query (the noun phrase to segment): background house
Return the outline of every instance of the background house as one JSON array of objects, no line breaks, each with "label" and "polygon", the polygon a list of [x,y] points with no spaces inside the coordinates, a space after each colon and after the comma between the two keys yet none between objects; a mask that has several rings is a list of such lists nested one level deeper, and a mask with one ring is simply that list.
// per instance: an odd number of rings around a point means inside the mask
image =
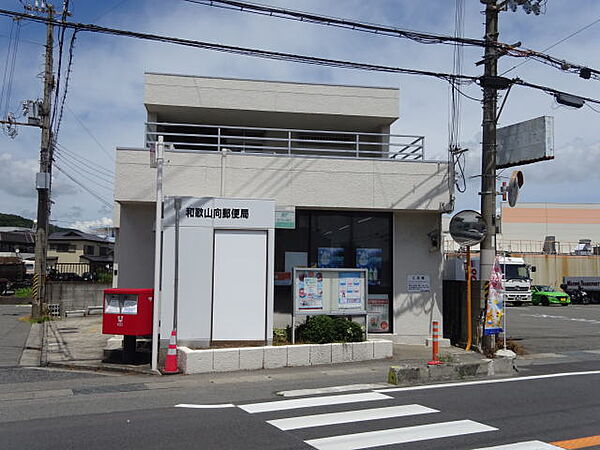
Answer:
[{"label": "background house", "polygon": [[[112,266],[113,260],[114,246],[113,242],[101,237],[76,230],[69,230],[52,233],[48,240],[48,259],[54,267],[67,264],[73,265],[70,269],[64,271],[76,273],[80,275],[84,272],[95,272],[98,267],[104,271],[107,265]],[[77,266],[84,263],[86,266]]]}]

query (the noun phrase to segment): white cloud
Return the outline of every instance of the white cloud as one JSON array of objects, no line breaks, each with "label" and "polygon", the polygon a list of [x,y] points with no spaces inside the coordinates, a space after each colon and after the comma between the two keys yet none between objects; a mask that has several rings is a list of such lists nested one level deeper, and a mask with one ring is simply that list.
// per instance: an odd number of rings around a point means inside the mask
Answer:
[{"label": "white cloud", "polygon": [[[251,58],[97,34],[79,33],[75,48],[73,70],[67,103],[69,107],[101,143],[103,150],[72,116],[65,110],[59,141],[70,150],[113,173],[115,146],[142,146],[145,114],[143,103],[143,71],[151,71],[231,77],[400,87],[400,119],[394,128],[397,133],[425,135],[427,158],[446,158],[448,111],[448,86],[443,82],[428,78],[327,68]],[[101,18],[102,25],[221,43],[395,66],[448,72],[452,64],[452,47],[443,45],[425,45],[398,39],[178,2],[126,2]],[[550,191],[559,179],[572,184],[560,192],[562,201],[600,201],[598,159],[597,114],[586,108],[579,110],[557,108],[553,98],[539,92],[516,87],[511,92],[501,117],[501,126],[544,115],[554,115],[556,131],[556,160],[524,167],[526,186],[522,197],[530,201],[551,201]],[[271,0],[267,2],[289,8],[413,29],[453,34],[453,2],[434,0],[426,2],[403,2],[399,8],[397,0],[326,2],[319,0]],[[580,0],[576,9],[567,2],[548,2],[546,15],[537,16],[504,12],[500,18],[500,39],[506,42],[522,41],[524,46],[541,50],[587,24],[600,15],[600,1]],[[33,185],[39,142],[38,130],[22,130],[15,141],[0,135],[0,191],[6,194],[0,200],[2,210],[35,210],[35,192]],[[526,80],[593,97],[597,96],[598,81],[582,79],[535,62],[530,62],[508,73]],[[108,216],[104,210],[99,211],[100,202],[59,174],[55,185],[57,197],[52,216],[63,218]],[[37,76],[40,71],[42,46],[21,43],[13,99],[37,98],[41,90]],[[595,50],[600,34],[599,24],[554,47],[549,53],[600,68],[600,53]],[[463,98],[461,129],[465,146],[470,148],[466,176],[476,176],[480,171],[480,145],[475,137],[481,130],[481,104]],[[483,35],[482,4],[465,1],[465,35],[478,38]],[[79,2],[71,20],[87,22],[114,6],[116,2]],[[467,193],[458,196],[459,204],[478,207],[479,177],[469,180]],[[482,69],[473,63],[481,58],[482,49],[465,48],[464,73],[479,75]],[[44,41],[44,28],[40,25],[28,25],[23,32],[27,40]],[[507,69],[522,61],[504,56],[500,61],[500,71]],[[464,93],[481,98],[479,86],[464,86]],[[11,21],[1,19],[0,33],[8,35]],[[17,9],[17,1],[0,0],[6,9]],[[0,48],[0,62],[5,60],[6,44]],[[70,189],[73,195],[61,196],[61,189]],[[101,195],[110,201],[111,193],[105,190]]]},{"label": "white cloud", "polygon": [[37,171],[37,162],[31,159],[21,160],[14,159],[12,154],[6,153],[0,154],[0,191],[11,196],[23,198],[35,198],[37,194],[35,188],[35,175]]},{"label": "white cloud", "polygon": [[95,232],[99,228],[109,228],[113,226],[113,222],[111,218],[107,217],[102,217],[96,220],[82,221],[75,221],[68,227],[80,230],[84,232],[91,233]]}]

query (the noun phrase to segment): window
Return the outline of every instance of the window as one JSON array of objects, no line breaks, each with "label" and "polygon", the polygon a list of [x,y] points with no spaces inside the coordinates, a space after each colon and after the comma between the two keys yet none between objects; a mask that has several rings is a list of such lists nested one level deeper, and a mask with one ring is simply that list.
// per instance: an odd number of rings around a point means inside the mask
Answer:
[{"label": "window", "polygon": [[84,255],[88,255],[93,256],[95,253],[95,247],[92,245],[84,245]]},{"label": "window", "polygon": [[[391,315],[392,295],[392,215],[388,213],[331,211],[318,211],[296,210],[296,228],[292,230],[277,229],[275,235],[275,272],[284,273],[289,271],[294,262],[305,259],[307,267],[331,267],[364,268],[368,269],[369,296],[374,293],[382,304],[389,305]],[[291,286],[276,282],[275,291],[275,311],[281,313],[291,313],[292,307]]]},{"label": "window", "polygon": [[64,243],[58,243],[54,244],[50,244],[50,250],[52,250],[61,253],[74,253],[76,250],[76,246],[72,244]]},{"label": "window", "polygon": [[100,247],[99,250],[99,255],[102,256],[108,256],[109,252],[109,248],[107,247]]}]

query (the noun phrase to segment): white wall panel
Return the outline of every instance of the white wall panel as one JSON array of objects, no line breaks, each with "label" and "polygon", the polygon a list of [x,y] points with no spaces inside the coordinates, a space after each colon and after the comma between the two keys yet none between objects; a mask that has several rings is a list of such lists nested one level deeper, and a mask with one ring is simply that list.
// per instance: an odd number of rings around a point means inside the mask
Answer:
[{"label": "white wall panel", "polygon": [[213,297],[213,324],[212,339],[217,341],[226,340],[265,340],[267,294],[267,231],[215,230],[214,238],[214,274]]}]

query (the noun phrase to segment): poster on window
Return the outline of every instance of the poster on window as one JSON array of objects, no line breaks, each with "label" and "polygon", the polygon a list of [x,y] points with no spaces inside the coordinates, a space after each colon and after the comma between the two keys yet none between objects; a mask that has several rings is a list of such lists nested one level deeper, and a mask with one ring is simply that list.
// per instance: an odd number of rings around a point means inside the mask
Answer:
[{"label": "poster on window", "polygon": [[356,268],[364,268],[368,269],[368,282],[369,286],[379,286],[381,283],[382,266],[383,256],[382,257],[383,250],[380,248],[356,248]]},{"label": "poster on window", "polygon": [[363,281],[358,272],[343,272],[339,274],[338,295],[338,306],[340,309],[353,308],[362,308],[363,288]]},{"label": "poster on window", "polygon": [[344,267],[344,248],[328,247],[318,247],[318,267],[327,268],[339,268]]},{"label": "poster on window", "polygon": [[298,310],[323,310],[323,277],[321,272],[310,272],[299,273],[296,285],[296,297],[298,300]]},{"label": "poster on window", "polygon": [[504,313],[504,301],[502,293],[504,289],[502,279],[502,273],[497,257],[491,269],[489,288],[486,306],[486,316],[484,326],[484,335],[492,335],[501,333],[503,330],[502,325]]},{"label": "poster on window", "polygon": [[369,294],[367,302],[368,320],[368,333],[384,333],[390,331],[389,316],[389,298],[387,294]]}]

